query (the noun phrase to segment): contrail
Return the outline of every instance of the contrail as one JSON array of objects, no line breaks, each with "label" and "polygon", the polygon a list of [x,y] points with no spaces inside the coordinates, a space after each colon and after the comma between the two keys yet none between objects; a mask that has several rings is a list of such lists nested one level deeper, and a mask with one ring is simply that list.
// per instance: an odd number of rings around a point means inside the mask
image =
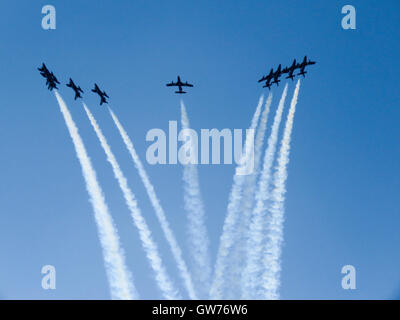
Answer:
[{"label": "contrail", "polygon": [[111,165],[115,176],[123,193],[127,205],[131,213],[131,217],[139,232],[140,238],[148,259],[153,270],[154,271],[157,284],[165,298],[173,300],[181,298],[168,276],[164,267],[156,245],[152,238],[151,233],[144,218],[141,213],[134,195],[128,185],[125,177],[101,130],[95,119],[87,106],[83,103],[84,108],[100,142],[107,156],[107,160]]},{"label": "contrail", "polygon": [[[194,164],[188,163],[190,164],[184,164],[183,169],[184,195],[184,206],[187,213],[188,223],[188,238],[193,264],[193,273],[197,289],[201,298],[208,298],[208,294],[211,280],[211,272],[212,274],[209,247],[209,240],[205,220],[205,215],[199,183],[197,166]],[[183,102],[181,99],[181,122],[183,129],[189,129],[190,127],[188,116]]]},{"label": "contrail", "polygon": [[110,107],[108,107],[110,114],[131,156],[135,166],[141,178],[156,214],[157,217],[171,250],[183,280],[190,299],[198,299],[194,289],[191,275],[183,258],[181,249],[177,242],[177,241],[167,219],[163,208],[160,203],[153,186],[139,157],[130,138],[117,117]]},{"label": "contrail", "polygon": [[264,241],[264,229],[267,210],[267,203],[269,195],[269,190],[271,175],[271,170],[275,154],[278,137],[278,133],[287,92],[287,83],[281,97],[274,119],[264,158],[263,167],[259,180],[257,191],[255,197],[255,205],[252,216],[249,230],[247,246],[247,263],[243,272],[242,287],[242,298],[247,299],[257,299],[262,293],[260,286],[260,279],[262,271],[262,254]]},{"label": "contrail", "polygon": [[270,92],[264,107],[256,133],[254,152],[254,172],[246,176],[243,189],[243,197],[240,206],[240,211],[241,213],[236,230],[236,243],[233,248],[231,263],[229,273],[230,271],[230,290],[232,294],[232,299],[240,299],[240,293],[238,294],[242,285],[242,275],[245,264],[245,259],[243,259],[246,255],[248,232],[250,224],[254,200],[254,196],[256,188],[256,184],[260,169],[260,164],[267,125],[269,112],[273,97],[272,92]]},{"label": "contrail", "polygon": [[138,295],[133,285],[131,275],[127,268],[123,250],[120,245],[119,237],[111,216],[109,212],[100,186],[97,180],[97,176],[77,128],[65,103],[56,90],[55,95],[74,145],[77,157],[80,163],[86,186],[93,209],[103,254],[108,280],[110,286],[112,299],[137,299]]},{"label": "contrail", "polygon": [[266,247],[266,253],[264,257],[264,265],[265,267],[262,281],[265,297],[267,299],[279,299],[280,276],[281,266],[280,262],[282,249],[283,235],[284,209],[285,194],[286,192],[287,166],[289,162],[290,147],[290,143],[294,117],[296,109],[297,100],[300,87],[300,80],[298,80],[296,86],[287,118],[278,158],[277,161],[277,166],[273,181],[273,188],[271,196],[271,202],[269,208],[269,218],[267,222],[267,229],[268,233]]},{"label": "contrail", "polygon": [[242,197],[242,189],[246,176],[244,175],[236,174],[249,159],[247,158],[253,146],[251,142],[254,142],[254,130],[257,126],[261,111],[264,96],[262,95],[259,100],[257,107],[252,119],[249,132],[253,133],[251,136],[246,134],[245,145],[245,155],[244,160],[236,168],[236,172],[233,178],[233,183],[229,199],[227,211],[220,240],[219,249],[217,255],[217,260],[215,266],[214,277],[210,292],[211,299],[222,299],[227,286],[226,281],[226,274],[229,263],[228,259],[231,253],[232,247],[236,239],[235,238],[239,212],[239,208]]}]

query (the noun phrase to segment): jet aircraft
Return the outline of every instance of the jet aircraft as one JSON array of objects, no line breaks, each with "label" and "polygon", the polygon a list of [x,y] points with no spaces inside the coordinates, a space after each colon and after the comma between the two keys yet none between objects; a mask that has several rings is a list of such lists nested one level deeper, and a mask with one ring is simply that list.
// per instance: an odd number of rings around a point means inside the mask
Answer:
[{"label": "jet aircraft", "polygon": [[290,79],[294,80],[295,74],[294,76],[294,72],[298,67],[299,69],[299,64],[296,63],[296,59],[295,58],[291,66],[284,69],[283,72],[284,73],[288,73],[288,76],[285,78],[287,79],[291,78]]},{"label": "jet aircraft", "polygon": [[110,97],[106,94],[106,92],[105,91],[101,91],[97,84],[95,84],[95,88],[91,90],[93,91],[91,92],[97,93],[100,97],[101,101],[100,99],[100,105],[102,105],[104,103],[108,104],[107,103],[109,102],[105,99]]},{"label": "jet aircraft", "polygon": [[[275,72],[274,70],[273,72],[273,68],[271,68],[270,73],[267,75],[262,77],[258,82],[261,82],[266,81],[266,84],[262,87],[268,87],[270,90],[271,85],[275,83],[276,84],[278,85],[280,81],[279,78],[284,72],[285,71],[281,69],[281,64],[280,64]],[[273,80],[272,82],[270,81]]]},{"label": "jet aircraft", "polygon": [[279,64],[278,68],[274,73],[273,78],[274,80],[270,83],[272,84],[276,83],[278,87],[280,81],[279,78],[282,74],[283,73],[281,69],[281,64]]},{"label": "jet aircraft", "polygon": [[43,62],[42,67],[38,68],[38,70],[42,76],[42,77],[46,78],[46,85],[47,85],[49,90],[51,91],[54,89],[58,89],[57,84],[61,84],[60,83],[55,76],[53,72],[50,72],[44,63]]},{"label": "jet aircraft", "polygon": [[263,86],[264,88],[267,87],[270,89],[271,85],[271,83],[270,83],[272,79],[274,74],[273,69],[272,67],[270,71],[270,72],[267,76],[263,76],[260,80],[257,81],[260,82],[266,81],[266,84]]},{"label": "jet aircraft", "polygon": [[302,63],[299,64],[300,72],[299,71],[298,75],[303,75],[304,78],[306,73],[305,68],[306,66],[315,64],[317,62],[309,60],[307,62],[307,56],[305,56]]},{"label": "jet aircraft", "polygon": [[176,86],[180,89],[177,91],[175,91],[175,93],[180,94],[185,94],[186,92],[182,90],[182,87],[193,87],[193,85],[188,83],[189,82],[182,82],[180,78],[180,76],[177,77],[177,82],[174,83],[173,81],[170,83],[169,83],[165,85],[169,87],[172,86]]},{"label": "jet aircraft", "polygon": [[83,91],[78,85],[77,87],[71,78],[70,77],[68,85],[67,83],[66,86],[71,88],[73,89],[75,93],[75,98],[74,96],[75,101],[77,98],[82,98],[81,93],[83,93]]}]

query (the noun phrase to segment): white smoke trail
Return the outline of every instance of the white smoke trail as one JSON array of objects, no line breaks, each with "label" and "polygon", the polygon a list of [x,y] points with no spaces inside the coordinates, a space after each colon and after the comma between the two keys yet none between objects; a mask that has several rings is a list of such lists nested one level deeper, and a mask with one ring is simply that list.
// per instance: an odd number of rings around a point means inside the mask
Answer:
[{"label": "white smoke trail", "polygon": [[255,196],[255,205],[252,216],[248,235],[247,252],[247,263],[243,273],[242,288],[242,298],[247,299],[257,299],[262,293],[260,286],[260,279],[262,271],[262,254],[264,239],[264,229],[267,210],[267,202],[269,195],[269,190],[271,171],[277,144],[279,127],[281,122],[282,114],[287,93],[288,86],[286,84],[275,115],[266,151],[264,157],[263,168],[260,176],[256,195]]},{"label": "white smoke trail", "polygon": [[300,80],[298,80],[291,103],[285,127],[277,162],[277,166],[273,181],[273,189],[271,195],[271,202],[269,208],[269,218],[267,224],[268,239],[266,245],[266,253],[264,257],[264,262],[265,270],[262,278],[263,290],[266,299],[279,299],[280,276],[281,266],[280,262],[282,249],[283,235],[284,209],[285,194],[286,192],[287,166],[289,162],[290,147],[290,143],[294,117],[296,109],[297,100],[300,87]]},{"label": "white smoke trail", "polygon": [[155,274],[156,282],[162,293],[166,299],[179,299],[180,297],[173,285],[164,267],[156,245],[152,238],[152,236],[148,226],[138,206],[134,195],[128,185],[127,180],[124,175],[101,130],[92,114],[84,102],[83,104],[84,108],[100,142],[107,156],[107,160],[111,165],[115,176],[123,193],[127,205],[131,213],[132,219],[138,230],[141,241],[152,268]]},{"label": "white smoke trail", "polygon": [[117,117],[110,107],[109,108],[110,114],[131,156],[135,166],[141,178],[156,214],[157,217],[176,262],[190,299],[198,299],[193,286],[192,278],[182,255],[182,251],[178,243],[166,217],[164,210],[160,203],[153,186],[139,157],[130,138]]},{"label": "white smoke trail", "polygon": [[80,136],[77,128],[65,103],[56,90],[55,95],[62,113],[74,145],[77,157],[79,160],[86,186],[94,212],[95,219],[105,262],[105,266],[111,291],[111,295],[112,299],[137,299],[138,295],[132,283],[131,275],[126,266],[123,249],[121,248],[118,235],[104,198],[101,188],[97,180],[96,173],[92,165],[83,142]]},{"label": "white smoke trail", "polygon": [[242,285],[242,275],[246,261],[242,258],[246,256],[248,232],[250,224],[256,186],[257,178],[259,174],[262,151],[267,125],[268,117],[272,100],[272,92],[269,93],[257,130],[255,142],[254,161],[254,169],[253,173],[246,176],[243,189],[243,197],[242,199],[239,219],[236,230],[236,243],[233,248],[230,269],[228,272],[230,273],[230,299],[240,299],[240,294],[239,292]]},{"label": "white smoke trail", "polygon": [[237,174],[247,162],[247,156],[251,154],[250,150],[254,147],[251,142],[254,142],[254,130],[257,126],[261,111],[264,96],[262,95],[259,100],[257,107],[252,119],[250,127],[252,134],[248,135],[246,133],[245,148],[245,159],[237,166],[235,174],[233,178],[233,183],[228,203],[227,212],[224,223],[217,256],[217,260],[215,266],[214,277],[210,292],[211,299],[220,299],[224,298],[224,291],[226,294],[226,271],[229,264],[228,260],[231,253],[232,246],[235,242],[235,231],[237,227],[239,211],[239,207],[242,197],[242,189],[246,176],[244,175]]},{"label": "white smoke trail", "polygon": [[[183,165],[184,199],[184,206],[187,213],[188,223],[188,238],[190,251],[193,263],[193,273],[197,289],[200,297],[204,299],[207,298],[211,280],[211,261],[209,250],[209,241],[205,219],[205,214],[199,183],[197,165],[189,163]],[[190,125],[186,110],[183,102],[181,99],[181,122],[183,129],[190,129]]]}]

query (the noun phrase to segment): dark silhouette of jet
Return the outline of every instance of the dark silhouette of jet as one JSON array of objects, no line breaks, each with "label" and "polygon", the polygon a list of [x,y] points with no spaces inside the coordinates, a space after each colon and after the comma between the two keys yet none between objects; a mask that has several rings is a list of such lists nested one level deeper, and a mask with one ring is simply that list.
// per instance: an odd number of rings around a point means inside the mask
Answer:
[{"label": "dark silhouette of jet", "polygon": [[271,68],[270,72],[267,76],[263,76],[262,78],[258,80],[259,83],[267,80],[267,82],[270,78],[271,80],[273,76],[274,71],[273,73],[273,68]]},{"label": "dark silhouette of jet", "polygon": [[[280,81],[279,78],[283,73],[285,73],[281,68],[281,64],[280,64],[275,72],[274,70],[273,72],[273,68],[271,68],[270,73],[267,75],[262,77],[258,82],[261,82],[266,81],[266,83],[263,87],[265,88],[266,87],[270,89],[272,85],[273,84],[277,84],[278,86]],[[270,81],[273,80],[272,82]]]},{"label": "dark silhouette of jet", "polygon": [[266,82],[266,83],[263,87],[263,88],[267,88],[270,89],[272,85],[270,82],[270,80]]},{"label": "dark silhouette of jet", "polygon": [[66,86],[72,88],[74,90],[75,94],[74,100],[76,100],[78,98],[82,98],[81,93],[85,93],[84,92],[78,85],[77,87],[71,78],[70,77],[68,85],[67,83]]},{"label": "dark silhouette of jet", "polygon": [[271,85],[271,81],[274,75],[274,72],[272,67],[270,71],[270,72],[267,76],[263,76],[260,80],[257,81],[260,82],[266,81],[266,83],[263,87],[263,88],[268,87],[270,90]]},{"label": "dark silhouette of jet", "polygon": [[108,101],[105,99],[110,97],[106,94],[106,92],[105,91],[101,91],[97,84],[96,83],[94,89],[90,90],[95,93],[96,93],[100,96],[101,100],[100,101],[100,105],[102,105],[104,103],[108,104]]},{"label": "dark silhouette of jet", "polygon": [[185,94],[186,92],[182,90],[182,87],[193,87],[193,85],[186,82],[185,83],[181,81],[180,76],[177,77],[177,81],[175,84],[173,81],[170,83],[166,84],[166,86],[170,87],[171,86],[175,86],[179,87],[179,90],[177,91],[175,91],[175,93],[180,94]]},{"label": "dark silhouette of jet", "polygon": [[46,85],[47,85],[49,90],[51,91],[54,89],[58,89],[57,84],[61,84],[60,83],[52,72],[50,72],[44,63],[43,63],[41,67],[38,68],[38,70],[42,76],[42,77],[46,78]]},{"label": "dark silhouette of jet", "polygon": [[279,64],[278,69],[274,72],[273,77],[274,80],[270,83],[273,84],[275,83],[278,87],[279,86],[279,82],[280,82],[279,78],[282,74],[283,73],[281,69],[281,64]]},{"label": "dark silhouette of jet", "polygon": [[299,71],[298,75],[303,75],[304,78],[306,73],[305,68],[306,66],[316,64],[316,62],[314,61],[308,60],[307,62],[307,56],[305,56],[303,60],[303,62],[298,65],[300,69],[300,73]]},{"label": "dark silhouette of jet", "polygon": [[291,78],[290,79],[294,80],[295,74],[294,76],[294,72],[298,67],[299,69],[299,65],[296,61],[296,59],[295,58],[291,66],[290,67],[286,67],[283,71],[283,73],[288,73],[288,76],[285,78],[287,79]]}]

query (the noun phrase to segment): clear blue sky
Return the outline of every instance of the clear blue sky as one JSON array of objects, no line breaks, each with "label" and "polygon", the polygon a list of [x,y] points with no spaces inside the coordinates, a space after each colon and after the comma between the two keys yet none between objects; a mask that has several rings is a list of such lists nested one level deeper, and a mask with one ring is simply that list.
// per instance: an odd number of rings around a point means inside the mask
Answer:
[{"label": "clear blue sky", "polygon": [[[399,122],[400,114],[398,82],[399,74],[400,4],[396,1],[130,1],[12,1],[0,2],[0,80],[1,86],[0,129],[1,163],[0,206],[0,299],[109,299],[109,292],[94,220],[78,161],[54,96],[48,91],[36,68],[44,61],[62,82],[60,91],[71,110],[93,162],[126,251],[129,268],[133,272],[138,290],[143,298],[160,298],[121,193],[80,103],[73,101],[72,91],[64,86],[70,76],[85,90],[85,99],[102,127],[125,173],[159,245],[169,271],[180,286],[180,280],[144,189],[109,115],[89,90],[95,81],[108,92],[111,104],[125,126],[143,160],[148,146],[144,136],[152,128],[168,129],[168,120],[179,120],[179,97],[164,85],[179,74],[196,85],[185,98],[192,126],[197,130],[204,128],[246,128],[262,91],[256,80],[278,63],[287,64],[306,55],[317,61],[302,84],[294,127],[287,197],[281,298],[292,299],[379,299],[400,297],[400,212],[399,207],[400,173]],[[200,180],[206,209],[214,259],[225,213],[234,165],[200,166]],[[179,241],[187,253],[180,166],[151,166],[145,165]],[[357,291],[344,291],[341,287],[341,266],[352,263],[357,269]],[[41,7],[52,3],[57,9],[57,30],[45,32],[41,27]],[[57,272],[57,290],[45,292],[41,287],[41,267],[46,264],[55,265]],[[345,31],[341,27],[341,7],[346,4],[355,5],[357,12],[357,29]],[[274,87],[274,109],[282,90]],[[290,96],[295,87],[290,82]]]}]

